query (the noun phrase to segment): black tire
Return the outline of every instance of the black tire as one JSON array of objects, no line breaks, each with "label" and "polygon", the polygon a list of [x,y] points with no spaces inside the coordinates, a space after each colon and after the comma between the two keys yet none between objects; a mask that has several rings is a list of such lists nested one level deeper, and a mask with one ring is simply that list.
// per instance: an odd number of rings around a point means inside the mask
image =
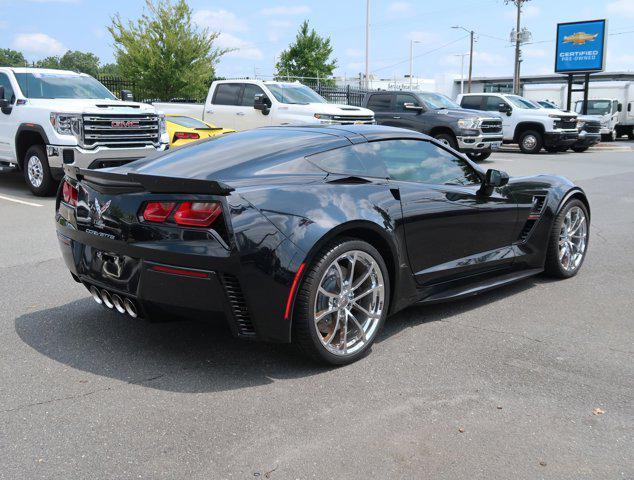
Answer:
[{"label": "black tire", "polygon": [[613,130],[611,133],[607,134],[603,134],[601,135],[602,141],[607,142],[611,142],[616,140],[617,138],[616,132]]},{"label": "black tire", "polygon": [[[354,362],[366,354],[371,347],[383,326],[389,309],[390,287],[389,277],[386,265],[381,255],[372,245],[360,240],[345,238],[335,240],[319,252],[311,263],[307,266],[297,293],[293,310],[292,341],[300,350],[303,354],[318,362],[333,365],[344,365]],[[343,254],[354,250],[360,250],[370,255],[380,268],[383,277],[385,298],[380,319],[373,335],[361,349],[353,354],[344,356],[334,354],[326,349],[319,338],[312,313],[314,309],[319,283],[326,271],[337,258]]]},{"label": "black tire", "polygon": [[[584,262],[589,243],[590,233],[590,228],[588,211],[584,203],[578,199],[571,199],[562,207],[553,222],[548,241],[547,251],[545,265],[545,273],[550,276],[557,278],[569,278],[577,274]],[[559,241],[560,233],[566,214],[574,207],[579,207],[584,212],[587,231],[586,244],[580,264],[572,271],[564,269],[560,263],[559,258]]]},{"label": "black tire", "polygon": [[37,196],[49,196],[55,193],[57,183],[54,179],[51,173],[45,149],[43,145],[34,145],[29,148],[26,153],[23,162],[23,172],[25,180],[32,193]]},{"label": "black tire", "polygon": [[[521,152],[527,154],[534,154],[539,153],[543,145],[543,137],[541,133],[537,131],[531,130],[526,130],[520,134],[518,141]],[[534,142],[529,142],[528,138],[532,136],[534,138]]]},{"label": "black tire", "polygon": [[587,151],[589,147],[572,147],[572,150],[577,153],[581,153]]},{"label": "black tire", "polygon": [[562,151],[560,148],[556,147],[544,147],[544,150],[549,153],[558,153]]},{"label": "black tire", "polygon": [[493,151],[489,150],[482,150],[484,151],[472,152],[467,152],[466,154],[468,158],[475,162],[478,162],[483,161],[490,157]]},{"label": "black tire", "polygon": [[440,133],[435,135],[434,134],[434,138],[444,144],[450,147],[455,150],[457,150],[457,141],[455,137],[451,134],[447,133]]}]

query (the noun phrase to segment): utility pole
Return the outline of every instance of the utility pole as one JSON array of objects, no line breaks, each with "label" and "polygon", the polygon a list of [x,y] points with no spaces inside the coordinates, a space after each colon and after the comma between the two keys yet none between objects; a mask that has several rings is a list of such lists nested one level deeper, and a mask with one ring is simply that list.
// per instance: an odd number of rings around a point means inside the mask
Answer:
[{"label": "utility pole", "polygon": [[521,28],[521,18],[522,4],[530,0],[505,0],[505,4],[513,3],[516,7],[516,23],[514,39],[515,43],[515,57],[514,66],[513,89],[513,93],[519,96],[521,88],[521,78],[520,74],[521,66],[521,44],[524,37],[529,38],[530,33],[528,31],[524,32]]},{"label": "utility pole", "polygon": [[369,46],[370,24],[370,0],[366,0],[366,20],[365,43],[365,88],[368,89],[369,87]]},{"label": "utility pole", "polygon": [[409,85],[410,91],[412,88],[413,66],[413,47],[415,43],[421,43],[420,41],[412,40],[410,40],[410,55],[409,76]]},{"label": "utility pole", "polygon": [[466,31],[470,36],[470,49],[469,58],[470,58],[469,62],[468,83],[468,93],[471,93],[472,79],[473,62],[474,38],[475,33],[474,30],[468,29],[462,26],[452,26],[451,29],[460,29]]}]

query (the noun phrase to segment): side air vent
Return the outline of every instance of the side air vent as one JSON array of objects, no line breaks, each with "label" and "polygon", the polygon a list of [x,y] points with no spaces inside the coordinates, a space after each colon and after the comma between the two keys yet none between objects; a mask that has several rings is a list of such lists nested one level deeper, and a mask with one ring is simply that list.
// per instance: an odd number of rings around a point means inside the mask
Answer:
[{"label": "side air vent", "polygon": [[520,242],[525,242],[528,238],[532,231],[534,226],[540,219],[545,206],[546,196],[542,195],[533,196],[531,208],[528,218],[520,233],[518,240]]},{"label": "side air vent", "polygon": [[239,334],[243,336],[255,336],[255,330],[251,321],[250,317],[243,293],[238,280],[235,276],[228,274],[223,274],[223,281],[237,327]]}]

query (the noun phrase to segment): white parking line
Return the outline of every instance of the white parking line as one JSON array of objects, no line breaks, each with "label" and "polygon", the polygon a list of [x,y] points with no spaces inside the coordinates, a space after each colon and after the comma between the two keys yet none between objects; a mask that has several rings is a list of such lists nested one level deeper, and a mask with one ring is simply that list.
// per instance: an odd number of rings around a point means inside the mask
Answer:
[{"label": "white parking line", "polygon": [[4,195],[0,195],[0,199],[6,200],[8,201],[26,205],[36,207],[43,207],[44,205],[32,202],[30,202],[11,197],[6,196]]}]

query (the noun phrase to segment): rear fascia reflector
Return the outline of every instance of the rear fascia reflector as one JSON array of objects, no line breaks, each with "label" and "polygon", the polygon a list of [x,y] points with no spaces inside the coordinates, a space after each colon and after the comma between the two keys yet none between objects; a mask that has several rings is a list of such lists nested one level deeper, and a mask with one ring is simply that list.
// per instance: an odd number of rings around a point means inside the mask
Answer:
[{"label": "rear fascia reflector", "polygon": [[305,263],[301,263],[295,275],[289,294],[287,299],[285,312],[284,319],[287,320],[289,319],[293,303],[293,300],[302,274],[305,267]]},{"label": "rear fascia reflector", "polygon": [[203,279],[204,278],[208,278],[210,277],[209,273],[181,268],[172,267],[160,265],[154,265],[150,267],[150,271],[151,270],[163,273]]}]

